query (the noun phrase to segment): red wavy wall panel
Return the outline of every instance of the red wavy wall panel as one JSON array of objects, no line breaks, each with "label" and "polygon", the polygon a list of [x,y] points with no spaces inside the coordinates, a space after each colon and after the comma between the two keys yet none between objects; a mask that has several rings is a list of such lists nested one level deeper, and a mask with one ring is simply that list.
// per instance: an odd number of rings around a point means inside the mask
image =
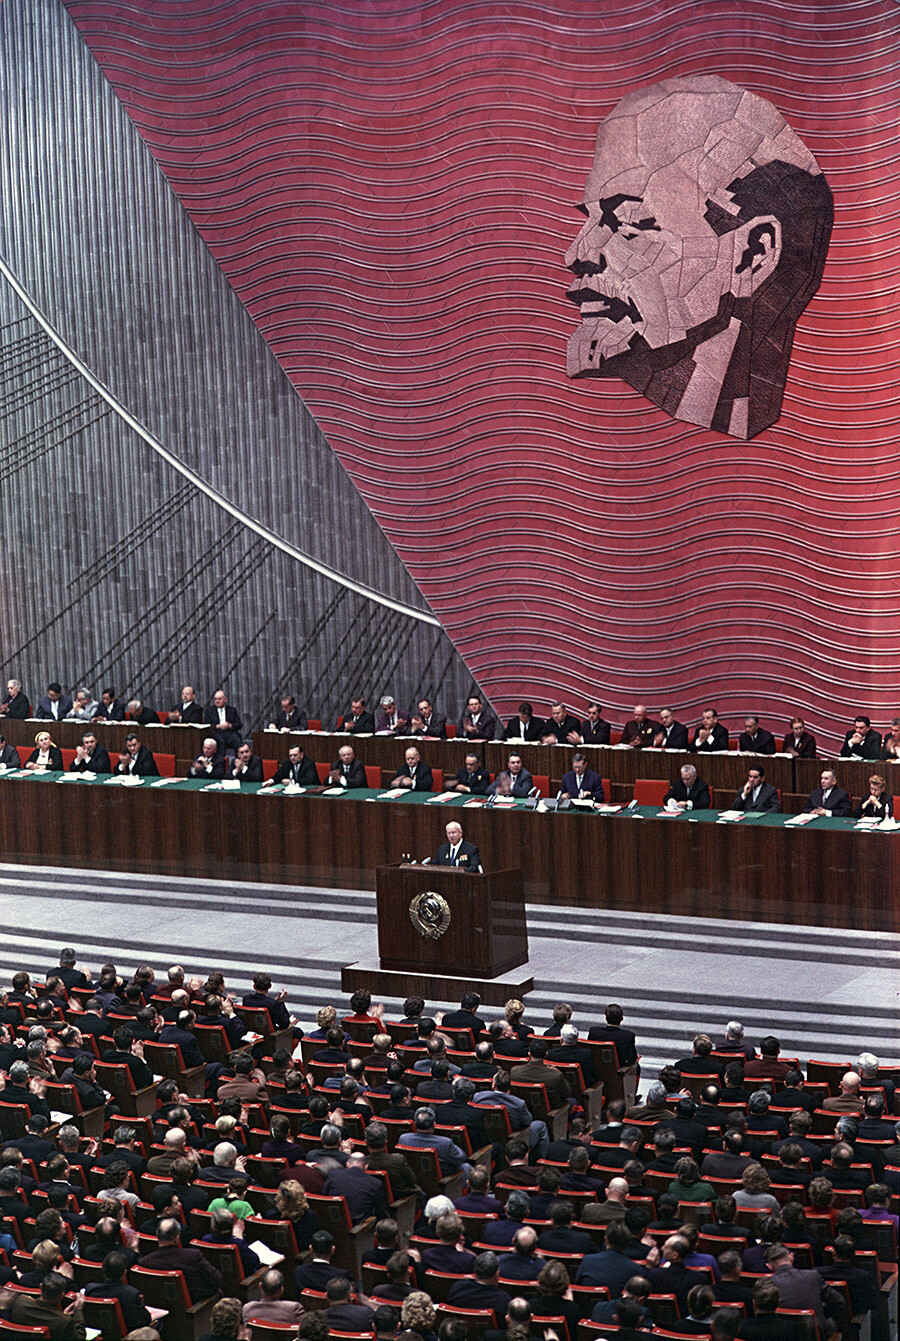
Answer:
[{"label": "red wavy wall panel", "polygon": [[[461,651],[498,706],[563,694],[573,704],[599,693],[615,721],[637,698],[672,702],[687,720],[710,698],[729,719],[757,707],[776,729],[795,708],[831,739],[859,706],[883,723],[900,705],[898,382],[898,7],[890,0],[837,4],[712,0],[649,4],[643,0],[305,4],[224,0],[68,0],[66,5],[205,239]],[[773,101],[816,156],[835,195],[836,221],[822,286],[799,322],[781,420],[747,444],[670,419],[620,381],[571,381],[565,375],[565,343],[575,323],[562,256],[581,224],[577,212],[598,123],[626,91],[662,77],[714,72]]]}]

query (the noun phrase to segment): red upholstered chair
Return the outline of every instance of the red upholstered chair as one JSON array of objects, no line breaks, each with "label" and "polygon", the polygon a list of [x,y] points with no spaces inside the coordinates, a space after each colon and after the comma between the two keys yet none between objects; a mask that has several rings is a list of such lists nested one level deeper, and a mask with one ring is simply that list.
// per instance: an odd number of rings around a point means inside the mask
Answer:
[{"label": "red upholstered chair", "polygon": [[161,777],[176,777],[175,766],[176,762],[174,754],[162,753],[154,753],[154,757]]},{"label": "red upholstered chair", "polygon": [[64,747],[61,750],[64,768],[67,772],[75,758],[76,751],[74,748]]},{"label": "red upholstered chair", "polygon": [[432,767],[433,789],[434,793],[439,793],[443,791],[444,787],[444,771],[440,768]]},{"label": "red upholstered chair", "polygon": [[611,745],[617,745],[621,743],[622,731],[615,729],[611,729],[610,741]]},{"label": "red upholstered chair", "polygon": [[542,775],[538,774],[533,776],[533,782],[541,797],[546,798],[550,797],[550,780],[549,775]]},{"label": "red upholstered chair", "polygon": [[322,731],[322,723],[320,719],[314,719],[310,718],[308,721],[308,728],[313,731]]},{"label": "red upholstered chair", "polygon": [[446,728],[447,738],[450,739],[455,739],[457,734],[457,726],[453,723],[448,723]]},{"label": "red upholstered chair", "polygon": [[382,784],[381,779],[381,770],[379,766],[375,765],[364,765],[366,774],[367,786],[372,789],[380,789]]},{"label": "red upholstered chair", "polygon": [[327,782],[329,773],[331,769],[331,763],[320,761],[316,761],[316,768],[320,781],[323,783]]},{"label": "red upholstered chair", "polygon": [[634,800],[640,805],[655,805],[659,806],[663,804],[670,785],[667,781],[661,781],[653,779],[636,779],[634,786]]},{"label": "red upholstered chair", "polygon": [[278,767],[278,760],[263,759],[262,763],[263,776],[264,782],[274,777]]}]

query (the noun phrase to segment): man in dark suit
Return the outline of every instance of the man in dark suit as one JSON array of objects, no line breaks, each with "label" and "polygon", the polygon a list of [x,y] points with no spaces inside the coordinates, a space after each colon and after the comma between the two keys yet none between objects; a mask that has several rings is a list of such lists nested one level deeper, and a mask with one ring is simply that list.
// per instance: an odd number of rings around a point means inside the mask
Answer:
[{"label": "man in dark suit", "polygon": [[183,1272],[189,1296],[192,1304],[209,1297],[218,1295],[222,1286],[222,1274],[209,1263],[198,1248],[182,1248],[180,1240],[180,1225],[174,1218],[162,1220],[157,1231],[158,1246],[156,1250],[139,1259],[139,1266],[154,1270],[179,1270]]},{"label": "man in dark suit", "polygon": [[675,803],[670,807],[682,810],[699,809],[707,809],[711,807],[711,795],[709,785],[697,776],[696,768],[692,765],[684,765],[680,771],[680,776],[671,786],[664,800],[667,806],[670,801]]},{"label": "man in dark suit", "polygon": [[153,1084],[153,1072],[142,1057],[143,1049],[141,1043],[136,1043],[133,1031],[127,1024],[117,1028],[113,1037],[115,1048],[103,1052],[101,1059],[104,1063],[123,1064],[128,1067],[136,1088],[143,1088]]},{"label": "man in dark suit", "polygon": [[588,769],[586,757],[580,752],[576,752],[573,757],[571,770],[564,774],[561,783],[560,794],[570,796],[576,799],[589,799],[595,802],[602,803],[604,799],[603,785],[600,776],[592,770]]},{"label": "man in dark suit", "polygon": [[203,710],[195,695],[195,690],[190,686],[185,686],[182,691],[181,700],[169,711],[167,716],[170,723],[194,724],[198,725],[203,723]]},{"label": "man in dark suit", "polygon": [[277,730],[305,731],[308,729],[308,719],[306,714],[297,707],[295,697],[291,695],[286,695],[281,698],[279,710],[275,713],[272,725]]},{"label": "man in dark suit", "polygon": [[342,745],[338,751],[339,759],[333,766],[328,779],[329,785],[350,788],[364,788],[368,786],[364,764],[355,758],[355,753],[352,747],[348,745]]},{"label": "man in dark suit", "polygon": [[126,716],[126,707],[124,701],[117,699],[114,689],[108,688],[102,691],[101,698],[94,717],[94,721],[124,721]]},{"label": "man in dark suit", "polygon": [[748,779],[732,804],[732,809],[740,811],[777,813],[782,810],[777,789],[765,781],[765,768],[761,765],[754,765],[748,771]]},{"label": "man in dark suit", "polygon": [[578,718],[569,713],[564,705],[560,702],[551,703],[550,717],[544,721],[541,741],[546,744],[559,743],[578,743],[581,733],[580,728],[581,724]]},{"label": "man in dark suit", "polygon": [[493,1251],[479,1253],[473,1262],[474,1279],[467,1276],[454,1282],[447,1296],[448,1304],[458,1308],[481,1309],[492,1309],[500,1326],[504,1323],[511,1296],[498,1286],[499,1258]]},{"label": "man in dark suit", "polygon": [[235,759],[230,771],[231,777],[243,783],[262,783],[263,779],[262,760],[253,754],[250,743],[243,742],[237,749]]},{"label": "man in dark suit", "polygon": [[141,700],[135,698],[128,703],[126,709],[126,720],[131,722],[138,726],[159,725],[158,715],[151,709],[143,704]]},{"label": "man in dark suit", "polygon": [[429,792],[433,791],[433,777],[431,769],[423,763],[418,748],[411,746],[405,750],[405,763],[398,768],[397,774],[391,782],[391,788],[401,787],[412,791]]},{"label": "man in dark suit", "polygon": [[854,726],[846,733],[840,753],[842,757],[876,760],[880,757],[882,744],[881,735],[876,731],[872,730],[869,717],[859,713],[854,720]]},{"label": "man in dark suit", "polygon": [[159,770],[153,755],[149,749],[141,744],[140,738],[133,732],[126,735],[125,752],[119,755],[119,759],[115,769],[116,773],[129,775],[138,777],[159,776]]},{"label": "man in dark suit", "polygon": [[488,795],[505,794],[517,797],[527,797],[533,789],[534,783],[532,775],[524,767],[520,756],[516,754],[509,755],[507,770],[499,774],[496,780],[488,788]]},{"label": "man in dark suit", "polygon": [[436,711],[430,699],[423,698],[417,702],[417,712],[411,716],[409,734],[432,738],[446,739],[446,716]]},{"label": "man in dark suit", "polygon": [[21,769],[21,758],[17,748],[6,743],[4,736],[0,735],[0,764],[6,768],[11,769]]},{"label": "man in dark suit", "polygon": [[481,870],[481,861],[478,849],[473,843],[463,839],[463,832],[459,822],[451,821],[446,827],[448,842],[440,846],[434,859],[434,865],[455,866],[473,872]]},{"label": "man in dark suit", "polygon": [[129,1331],[151,1325],[151,1316],[144,1305],[142,1296],[136,1288],[127,1283],[125,1276],[129,1260],[123,1252],[113,1251],[106,1255],[102,1264],[103,1280],[86,1286],[84,1292],[87,1297],[114,1298],[119,1300],[126,1328]]},{"label": "man in dark suit", "polygon": [[354,1284],[350,1271],[332,1264],[335,1247],[333,1236],[327,1231],[319,1230],[311,1237],[312,1258],[301,1263],[294,1270],[294,1291],[298,1298],[303,1288],[322,1292],[326,1290],[328,1281],[336,1277],[342,1277]]},{"label": "man in dark suit", "polygon": [[72,1064],[63,1071],[60,1077],[61,1083],[72,1085],[76,1091],[82,1106],[86,1111],[95,1108],[106,1108],[106,1093],[97,1082],[94,1067],[94,1058],[86,1054],[81,1054],[73,1058]]},{"label": "man in dark suit", "polygon": [[480,1033],[487,1028],[487,1023],[477,1013],[481,1005],[481,996],[476,992],[472,991],[466,993],[462,996],[459,1009],[443,1015],[441,1023],[450,1029],[459,1028],[469,1028],[477,1040]]},{"label": "man in dark suit", "polygon": [[220,752],[235,754],[240,744],[243,725],[237,710],[228,703],[227,695],[221,688],[214,693],[212,703],[205,709],[205,722],[210,726],[219,745]]},{"label": "man in dark suit", "polygon": [[760,727],[758,715],[748,715],[745,719],[745,730],[739,736],[738,749],[743,752],[749,752],[759,754],[774,754],[776,750],[776,742],[772,733]]},{"label": "man in dark suit", "polygon": [[[646,1260],[651,1269],[644,1268],[641,1273],[650,1281],[652,1291],[656,1293],[675,1294],[682,1317],[691,1313],[687,1301],[687,1296],[697,1278],[694,1272],[685,1265],[685,1259],[691,1251],[688,1240],[676,1234],[664,1241],[661,1251],[654,1247]],[[663,1265],[656,1265],[661,1258]]]},{"label": "man in dark suit", "polygon": [[672,708],[662,708],[659,715],[660,720],[652,741],[653,747],[677,750],[688,750],[688,735],[686,727],[677,720]]},{"label": "man in dark suit", "polygon": [[226,767],[227,762],[224,753],[220,752],[219,743],[214,737],[208,737],[203,741],[201,752],[189,767],[187,776],[194,777],[209,781],[220,780],[225,777]]},{"label": "man in dark suit", "polygon": [[587,1089],[598,1082],[592,1050],[580,1042],[577,1028],[569,1022],[561,1026],[559,1045],[550,1047],[547,1054],[548,1060],[552,1062],[576,1063],[580,1065],[582,1078]]},{"label": "man in dark suit", "polygon": [[67,716],[73,705],[72,697],[63,693],[61,685],[57,682],[52,682],[48,687],[47,694],[39,700],[34,716],[38,719],[61,721]]},{"label": "man in dark suit", "polygon": [[519,704],[517,715],[509,719],[503,736],[503,740],[523,740],[529,742],[534,742],[540,740],[545,725],[541,718],[535,718],[532,703],[524,701]]},{"label": "man in dark suit", "polygon": [[76,968],[77,958],[75,951],[70,947],[65,947],[59,952],[58,965],[50,971],[60,978],[68,991],[73,987],[86,988],[90,987],[90,981],[87,975],[81,970]]},{"label": "man in dark suit", "polygon": [[466,755],[465,766],[458,771],[453,782],[447,786],[447,790],[478,795],[485,795],[490,785],[490,773],[481,767],[478,754],[471,753]]},{"label": "man in dark suit", "polygon": [[184,1010],[178,1013],[176,1022],[165,1025],[159,1035],[159,1043],[164,1044],[174,1044],[179,1047],[184,1065],[188,1067],[207,1066],[205,1059],[193,1030],[197,1018],[192,1010]]},{"label": "man in dark suit", "polygon": [[83,735],[81,745],[76,747],[75,756],[70,766],[70,772],[93,772],[99,774],[108,774],[112,772],[110,757],[106,748],[99,744],[95,733],[89,731]]},{"label": "man in dark suit", "polygon": [[375,716],[375,732],[382,734],[403,735],[407,733],[410,724],[408,712],[398,709],[393,694],[384,694],[381,699],[379,712]]},{"label": "man in dark suit", "polygon": [[279,783],[293,783],[300,786],[314,786],[319,784],[318,774],[314,761],[305,756],[303,749],[299,746],[292,746],[288,752],[288,758],[280,763],[273,778],[263,783],[264,788]]},{"label": "man in dark suit", "polygon": [[850,797],[844,789],[838,786],[836,775],[832,769],[825,769],[821,775],[821,786],[812,791],[804,813],[810,813],[821,816],[849,817],[851,813]]},{"label": "man in dark suit", "polygon": [[659,724],[650,719],[645,705],[641,703],[635,705],[633,719],[625,723],[621,737],[621,744],[637,748],[652,744],[656,733],[659,728]]},{"label": "man in dark suit", "polygon": [[268,1011],[272,1025],[275,1030],[283,1030],[289,1028],[292,1022],[284,1003],[287,997],[287,989],[283,988],[276,997],[271,994],[272,981],[268,973],[256,973],[253,978],[253,992],[245,995],[242,1004],[247,1007],[258,1009],[262,1008]]},{"label": "man in dark suit", "polygon": [[719,723],[717,710],[713,708],[707,708],[702,711],[700,724],[697,728],[689,747],[692,751],[708,753],[728,750],[729,746],[727,729]]},{"label": "man in dark suit", "polygon": [[30,714],[30,706],[27,696],[22,689],[21,682],[16,679],[8,680],[7,692],[0,703],[0,715],[19,720],[26,720]]},{"label": "man in dark suit", "polygon": [[365,700],[361,698],[354,698],[351,703],[351,710],[339,719],[337,727],[337,732],[353,732],[359,734],[373,734],[375,730],[375,720],[373,714],[367,711]]},{"label": "man in dark suit", "polygon": [[587,715],[581,724],[580,738],[576,743],[581,744],[610,745],[610,724],[602,719],[602,706],[594,701],[587,705]]},{"label": "man in dark suit", "polygon": [[782,748],[782,752],[798,758],[816,758],[817,745],[815,737],[805,730],[805,724],[803,718],[793,717],[790,723],[790,730],[784,737]]},{"label": "man in dark suit", "polygon": [[609,1003],[605,1011],[605,1024],[591,1026],[587,1036],[589,1041],[611,1042],[615,1045],[619,1066],[623,1068],[636,1065],[638,1058],[636,1047],[636,1036],[633,1031],[622,1026],[624,1016],[621,1006],[617,1003]]},{"label": "man in dark suit", "polygon": [[374,1310],[367,1305],[352,1300],[352,1282],[343,1277],[334,1277],[327,1282],[326,1289],[328,1304],[325,1314],[330,1333],[349,1333],[358,1335],[370,1332],[373,1326]]},{"label": "man in dark suit", "polygon": [[484,707],[482,700],[479,695],[471,695],[467,701],[466,708],[459,720],[457,733],[459,737],[470,740],[492,740],[496,738],[498,727],[497,719],[492,712]]},{"label": "man in dark suit", "polygon": [[382,1181],[366,1172],[363,1154],[359,1152],[352,1154],[343,1168],[331,1169],[326,1176],[324,1190],[325,1196],[342,1196],[345,1200],[354,1226],[371,1214],[377,1219],[386,1218],[388,1213]]}]

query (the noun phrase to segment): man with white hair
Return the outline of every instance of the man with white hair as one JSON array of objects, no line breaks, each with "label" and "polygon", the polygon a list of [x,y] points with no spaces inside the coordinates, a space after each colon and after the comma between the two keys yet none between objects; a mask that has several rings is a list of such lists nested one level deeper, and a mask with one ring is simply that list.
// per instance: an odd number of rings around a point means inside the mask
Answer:
[{"label": "man with white hair", "polygon": [[561,1025],[559,1045],[549,1048],[547,1055],[548,1061],[579,1064],[585,1087],[590,1088],[599,1082],[592,1050],[583,1043],[579,1043],[579,1034],[577,1028],[569,1022]]},{"label": "man with white hair", "polygon": [[878,1077],[879,1063],[877,1056],[870,1052],[862,1052],[857,1059],[856,1070],[860,1076],[862,1087],[867,1088],[879,1086],[885,1091],[886,1111],[893,1112],[894,1106],[894,1095],[896,1087],[894,1080],[888,1075]]},{"label": "man with white hair", "polygon": [[698,777],[696,768],[689,763],[681,768],[679,778],[672,783],[664,799],[666,808],[672,810],[695,810],[711,808],[711,793],[708,784]]},{"label": "man with white hair", "polygon": [[842,1113],[861,1113],[864,1107],[864,1101],[860,1093],[861,1081],[860,1075],[856,1072],[851,1070],[844,1073],[840,1081],[839,1094],[828,1098],[821,1105],[822,1109]]},{"label": "man with white hair", "polygon": [[405,735],[409,728],[409,714],[402,710],[398,710],[393,694],[385,693],[380,700],[380,710],[376,716],[375,729],[377,734]]},{"label": "man with white hair", "polygon": [[747,1060],[751,1060],[756,1057],[756,1051],[753,1045],[746,1041],[744,1035],[745,1033],[743,1023],[733,1020],[727,1023],[723,1039],[717,1039],[714,1043],[714,1050],[731,1053],[742,1052]]},{"label": "man with white hair", "polygon": [[99,702],[93,698],[90,692],[87,688],[82,687],[77,690],[72,706],[67,714],[67,718],[87,722],[91,722],[96,714],[99,707]]},{"label": "man with white hair", "polygon": [[235,1146],[229,1142],[219,1142],[213,1150],[214,1166],[203,1170],[203,1180],[226,1184],[245,1173],[245,1162],[243,1157],[238,1157]]}]

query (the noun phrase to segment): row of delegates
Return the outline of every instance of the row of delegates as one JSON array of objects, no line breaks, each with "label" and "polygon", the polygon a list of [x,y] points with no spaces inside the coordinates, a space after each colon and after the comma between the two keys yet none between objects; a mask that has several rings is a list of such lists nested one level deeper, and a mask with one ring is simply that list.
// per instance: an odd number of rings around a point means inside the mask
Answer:
[{"label": "row of delegates", "polygon": [[[853,811],[849,794],[839,786],[834,771],[826,768],[821,775],[820,786],[812,791],[804,812],[827,817],[884,819],[893,816],[893,798],[887,790],[885,779],[877,774],[870,777],[868,794]],[[730,810],[780,814],[781,804],[777,788],[765,781],[765,768],[761,765],[753,765],[748,771],[748,779],[731,804]],[[680,810],[712,808],[711,788],[698,775],[694,765],[683,765],[680,776],[671,786],[663,803]]]},{"label": "row of delegates", "polygon": [[[670,708],[660,709],[658,721],[652,720],[645,705],[640,703],[634,707],[634,716],[623,728],[621,743],[636,748],[651,747],[707,753],[728,751],[730,747],[728,731],[719,721],[717,710],[710,706],[701,712],[701,720],[692,737]],[[761,725],[758,715],[750,714],[744,718],[745,728],[738,737],[738,749],[742,752],[773,755],[778,748],[775,736]],[[782,752],[800,758],[815,758],[817,747],[815,737],[805,729],[804,719],[793,716],[782,742]]]}]

